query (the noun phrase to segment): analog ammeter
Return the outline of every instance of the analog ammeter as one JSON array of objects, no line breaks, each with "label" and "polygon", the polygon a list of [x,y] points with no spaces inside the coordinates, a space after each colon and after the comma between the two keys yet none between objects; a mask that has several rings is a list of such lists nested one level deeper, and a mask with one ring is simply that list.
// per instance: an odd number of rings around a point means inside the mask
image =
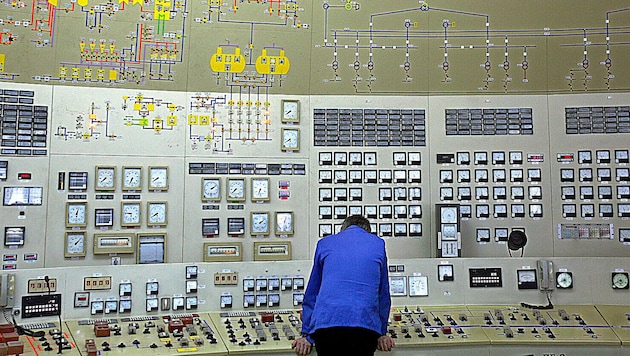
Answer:
[{"label": "analog ammeter", "polygon": [[629,287],[629,276],[628,272],[613,272],[612,275],[612,288],[615,289],[628,289]]},{"label": "analog ammeter", "polygon": [[167,226],[167,218],[168,206],[166,201],[159,202],[147,202],[147,226]]},{"label": "analog ammeter", "polygon": [[564,271],[560,272],[556,272],[556,287],[559,289],[569,289],[573,288],[573,277],[572,272]]},{"label": "analog ammeter", "polygon": [[148,186],[150,191],[167,191],[169,183],[168,180],[168,167],[160,166],[149,167],[149,175],[148,180],[149,178]]},{"label": "analog ammeter", "polygon": [[121,202],[121,226],[126,227],[137,226],[141,225],[141,202]]},{"label": "analog ammeter", "polygon": [[131,191],[140,190],[142,187],[142,167],[123,167],[122,172],[122,189],[125,191]]},{"label": "analog ammeter", "polygon": [[66,232],[65,239],[64,257],[82,257],[86,255],[86,231],[73,231],[71,232]]},{"label": "analog ammeter", "polygon": [[202,201],[221,201],[221,178],[211,178],[203,177],[202,180]]},{"label": "analog ammeter", "polygon": [[252,186],[251,197],[252,201],[266,201],[270,200],[270,182],[268,178],[251,178],[251,188]]},{"label": "analog ammeter", "polygon": [[96,169],[95,190],[100,191],[111,191],[115,190],[115,174],[116,170],[115,167],[103,166],[97,166]]},{"label": "analog ammeter", "polygon": [[281,145],[281,151],[299,151],[300,147],[300,132],[299,128],[282,128],[281,131],[282,140]]},{"label": "analog ammeter", "polygon": [[245,178],[229,178],[227,181],[227,197],[228,201],[245,201]]}]

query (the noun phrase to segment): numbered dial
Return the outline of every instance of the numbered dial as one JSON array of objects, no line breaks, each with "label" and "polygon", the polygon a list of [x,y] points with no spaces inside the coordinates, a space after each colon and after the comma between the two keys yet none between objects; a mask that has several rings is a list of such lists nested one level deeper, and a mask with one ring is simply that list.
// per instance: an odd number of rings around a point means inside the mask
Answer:
[{"label": "numbered dial", "polygon": [[269,235],[269,212],[251,212],[251,231],[252,235]]},{"label": "numbered dial", "polygon": [[276,212],[276,235],[286,235],[293,234],[294,229],[293,220],[293,212]]},{"label": "numbered dial", "polygon": [[147,202],[148,206],[147,209],[148,213],[147,220],[147,224],[151,226],[163,226],[167,224],[167,202]]},{"label": "numbered dial", "polygon": [[241,201],[245,200],[245,179],[228,179],[227,186],[228,186],[227,195],[228,200],[233,201]]},{"label": "numbered dial", "polygon": [[626,272],[614,272],[612,275],[612,283],[613,289],[628,289],[629,287],[629,280],[628,273]]},{"label": "numbered dial", "polygon": [[168,190],[168,167],[149,167],[149,190],[154,191],[164,191]]},{"label": "numbered dial", "polygon": [[141,223],[140,217],[141,215],[141,210],[140,203],[134,203],[121,203],[121,226],[139,226]]},{"label": "numbered dial", "polygon": [[86,255],[85,236],[85,232],[67,232],[66,234],[64,256],[67,257],[81,257]]},{"label": "numbered dial", "polygon": [[282,136],[282,142],[281,149],[284,151],[298,151],[300,144],[299,139],[300,141],[300,134],[299,129],[295,128],[296,129],[290,128],[292,129],[286,128],[282,128],[281,134]]},{"label": "numbered dial", "polygon": [[218,201],[221,199],[220,194],[220,178],[202,178],[202,201]]},{"label": "numbered dial", "polygon": [[557,272],[556,275],[556,284],[557,288],[562,289],[569,289],[573,287],[573,277],[571,272]]},{"label": "numbered dial", "polygon": [[295,100],[282,100],[282,122],[299,122],[300,118],[300,105],[299,101]]},{"label": "numbered dial", "polygon": [[88,225],[87,224],[87,219],[86,215],[87,209],[86,203],[67,203],[66,210],[66,227],[84,226]]},{"label": "numbered dial", "polygon": [[115,167],[96,167],[96,173],[95,190],[115,190]]},{"label": "numbered dial", "polygon": [[142,168],[140,167],[123,167],[123,180],[122,184],[123,190],[140,190],[142,186],[142,182],[141,178]]},{"label": "numbered dial", "polygon": [[265,178],[253,178],[251,182],[252,184],[252,201],[267,201],[270,199],[269,190],[269,179]]}]

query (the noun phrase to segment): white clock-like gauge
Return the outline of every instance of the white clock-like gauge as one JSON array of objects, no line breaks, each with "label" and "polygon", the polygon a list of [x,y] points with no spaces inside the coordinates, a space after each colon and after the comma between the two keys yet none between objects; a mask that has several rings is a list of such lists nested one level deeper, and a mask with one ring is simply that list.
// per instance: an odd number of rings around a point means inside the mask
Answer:
[{"label": "white clock-like gauge", "polygon": [[612,275],[612,288],[615,289],[628,289],[629,287],[629,276],[627,272],[613,272]]},{"label": "white clock-like gauge", "polygon": [[270,215],[269,212],[251,212],[250,225],[250,231],[252,235],[269,235],[269,219]]},{"label": "white clock-like gauge", "polygon": [[245,201],[245,179],[241,178],[230,178],[227,182],[227,199],[230,201]]},{"label": "white clock-like gauge", "polygon": [[252,189],[251,193],[252,201],[266,201],[270,200],[270,196],[269,187],[270,183],[268,178],[251,178],[251,185]]},{"label": "white clock-like gauge", "polygon": [[147,202],[147,225],[152,226],[163,226],[167,225],[167,214],[168,208],[167,202],[164,201],[160,202]]},{"label": "white clock-like gauge", "polygon": [[282,128],[281,131],[282,141],[281,146],[281,150],[286,151],[299,151],[300,141],[300,135],[299,128]]},{"label": "white clock-like gauge", "polygon": [[300,122],[300,102],[297,100],[282,100],[281,104],[282,106],[282,113],[281,122]]},{"label": "white clock-like gauge", "polygon": [[115,167],[97,166],[96,171],[95,190],[100,191],[111,191],[115,190]]},{"label": "white clock-like gauge", "polygon": [[221,187],[221,182],[220,178],[202,178],[202,201],[221,201],[221,192],[220,185]]},{"label": "white clock-like gauge", "polygon": [[86,247],[85,243],[86,237],[86,231],[74,231],[72,232],[66,232],[65,241],[64,253],[64,257],[82,257],[86,255]]},{"label": "white clock-like gauge", "polygon": [[66,227],[82,227],[87,225],[87,203],[83,202],[68,202],[66,205]]},{"label": "white clock-like gauge", "polygon": [[141,226],[141,204],[138,202],[122,202],[121,205],[121,226],[125,227],[134,226]]},{"label": "white clock-like gauge", "polygon": [[573,287],[573,277],[571,272],[563,271],[561,272],[557,272],[556,275],[556,287],[560,289],[569,289]]},{"label": "white clock-like gauge", "polygon": [[450,224],[457,223],[457,207],[441,207],[441,223]]},{"label": "white clock-like gauge", "polygon": [[150,191],[168,191],[168,167],[162,167],[156,166],[154,167],[149,167],[149,182],[148,186]]},{"label": "white clock-like gauge", "polygon": [[128,191],[141,190],[142,186],[142,167],[123,167],[122,172],[123,179],[122,183],[122,187],[123,191]]}]

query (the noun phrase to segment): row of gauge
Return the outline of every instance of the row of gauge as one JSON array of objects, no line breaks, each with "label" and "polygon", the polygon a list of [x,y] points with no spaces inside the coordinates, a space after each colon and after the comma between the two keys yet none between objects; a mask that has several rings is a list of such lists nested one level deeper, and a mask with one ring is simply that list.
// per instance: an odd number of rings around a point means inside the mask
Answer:
[{"label": "row of gauge", "polygon": [[[142,215],[144,203],[137,201],[124,201],[120,203],[119,219],[121,227],[137,227],[142,225],[143,220]],[[66,215],[65,224],[67,228],[87,227],[88,223],[88,203],[84,201],[68,201],[66,204]],[[166,226],[168,222],[168,203],[165,201],[150,201],[146,203],[146,217],[145,219],[147,226]],[[101,207],[94,209],[93,213],[94,217],[94,228],[106,229],[114,226],[116,214],[115,209],[110,207],[105,208]]]},{"label": "row of gauge", "polygon": [[[148,177],[143,179],[143,167],[139,166],[126,166],[122,168],[121,189],[124,191],[141,191],[143,187],[145,180],[149,191],[156,192],[167,191],[169,186],[169,178],[168,167],[164,166],[154,166],[148,167]],[[117,167],[113,166],[96,166],[95,173],[94,190],[99,191],[115,191],[117,187]],[[88,189],[88,172],[83,171],[79,172],[68,172],[68,189],[72,191],[84,191]],[[65,174],[60,174],[60,186],[65,186]]]}]

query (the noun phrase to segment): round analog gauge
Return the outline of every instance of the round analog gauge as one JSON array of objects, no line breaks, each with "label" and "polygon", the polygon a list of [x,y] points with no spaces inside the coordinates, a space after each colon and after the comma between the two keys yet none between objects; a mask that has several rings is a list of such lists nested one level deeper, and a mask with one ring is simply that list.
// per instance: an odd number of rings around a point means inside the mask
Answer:
[{"label": "round analog gauge", "polygon": [[136,226],[140,225],[140,220],[141,210],[140,203],[134,203],[122,203],[121,214],[122,214],[121,219],[121,226]]},{"label": "round analog gauge", "polygon": [[86,226],[86,208],[87,208],[85,203],[67,203],[67,207],[66,209],[67,213],[66,226],[70,227],[73,226]]},{"label": "round analog gauge", "polygon": [[572,273],[570,272],[566,272],[562,271],[564,272],[557,272],[556,275],[556,284],[557,288],[564,289],[568,289],[573,287],[573,280]]},{"label": "round analog gauge", "polygon": [[65,257],[86,256],[85,236],[85,232],[67,232],[66,235]]},{"label": "round analog gauge", "polygon": [[282,100],[282,122],[299,122],[300,114],[299,101],[295,100]]},{"label": "round analog gauge", "polygon": [[289,151],[295,151],[299,150],[299,129],[294,129],[282,128],[281,132],[282,138],[282,150]]},{"label": "round analog gauge", "polygon": [[151,226],[162,225],[166,225],[167,221],[167,202],[148,202],[148,209],[147,224]]},{"label": "round analog gauge", "polygon": [[202,200],[207,201],[217,201],[221,199],[220,184],[220,178],[202,178]]},{"label": "round analog gauge", "polygon": [[237,201],[241,201],[245,199],[245,179],[228,179],[227,183],[228,187],[227,196],[229,200]]},{"label": "round analog gauge", "polygon": [[141,184],[142,182],[141,177],[142,167],[123,167],[123,180],[122,184],[123,190],[137,190],[141,189]]},{"label": "round analog gauge", "polygon": [[444,223],[456,223],[457,221],[457,208],[455,207],[442,207],[441,216],[441,222]]},{"label": "round analog gauge", "polygon": [[269,179],[265,178],[253,178],[251,184],[252,182],[252,201],[266,201],[270,199],[269,188]]},{"label": "round analog gauge", "polygon": [[629,287],[629,280],[628,273],[626,272],[614,272],[612,275],[612,285],[614,289],[628,289]]},{"label": "round analog gauge", "polygon": [[115,167],[96,167],[96,173],[95,190],[115,190]]},{"label": "round analog gauge", "polygon": [[149,167],[149,190],[156,191],[166,191],[168,188],[168,167]]},{"label": "round analog gauge", "polygon": [[269,212],[251,212],[251,233],[254,235],[265,235],[269,233]]}]

